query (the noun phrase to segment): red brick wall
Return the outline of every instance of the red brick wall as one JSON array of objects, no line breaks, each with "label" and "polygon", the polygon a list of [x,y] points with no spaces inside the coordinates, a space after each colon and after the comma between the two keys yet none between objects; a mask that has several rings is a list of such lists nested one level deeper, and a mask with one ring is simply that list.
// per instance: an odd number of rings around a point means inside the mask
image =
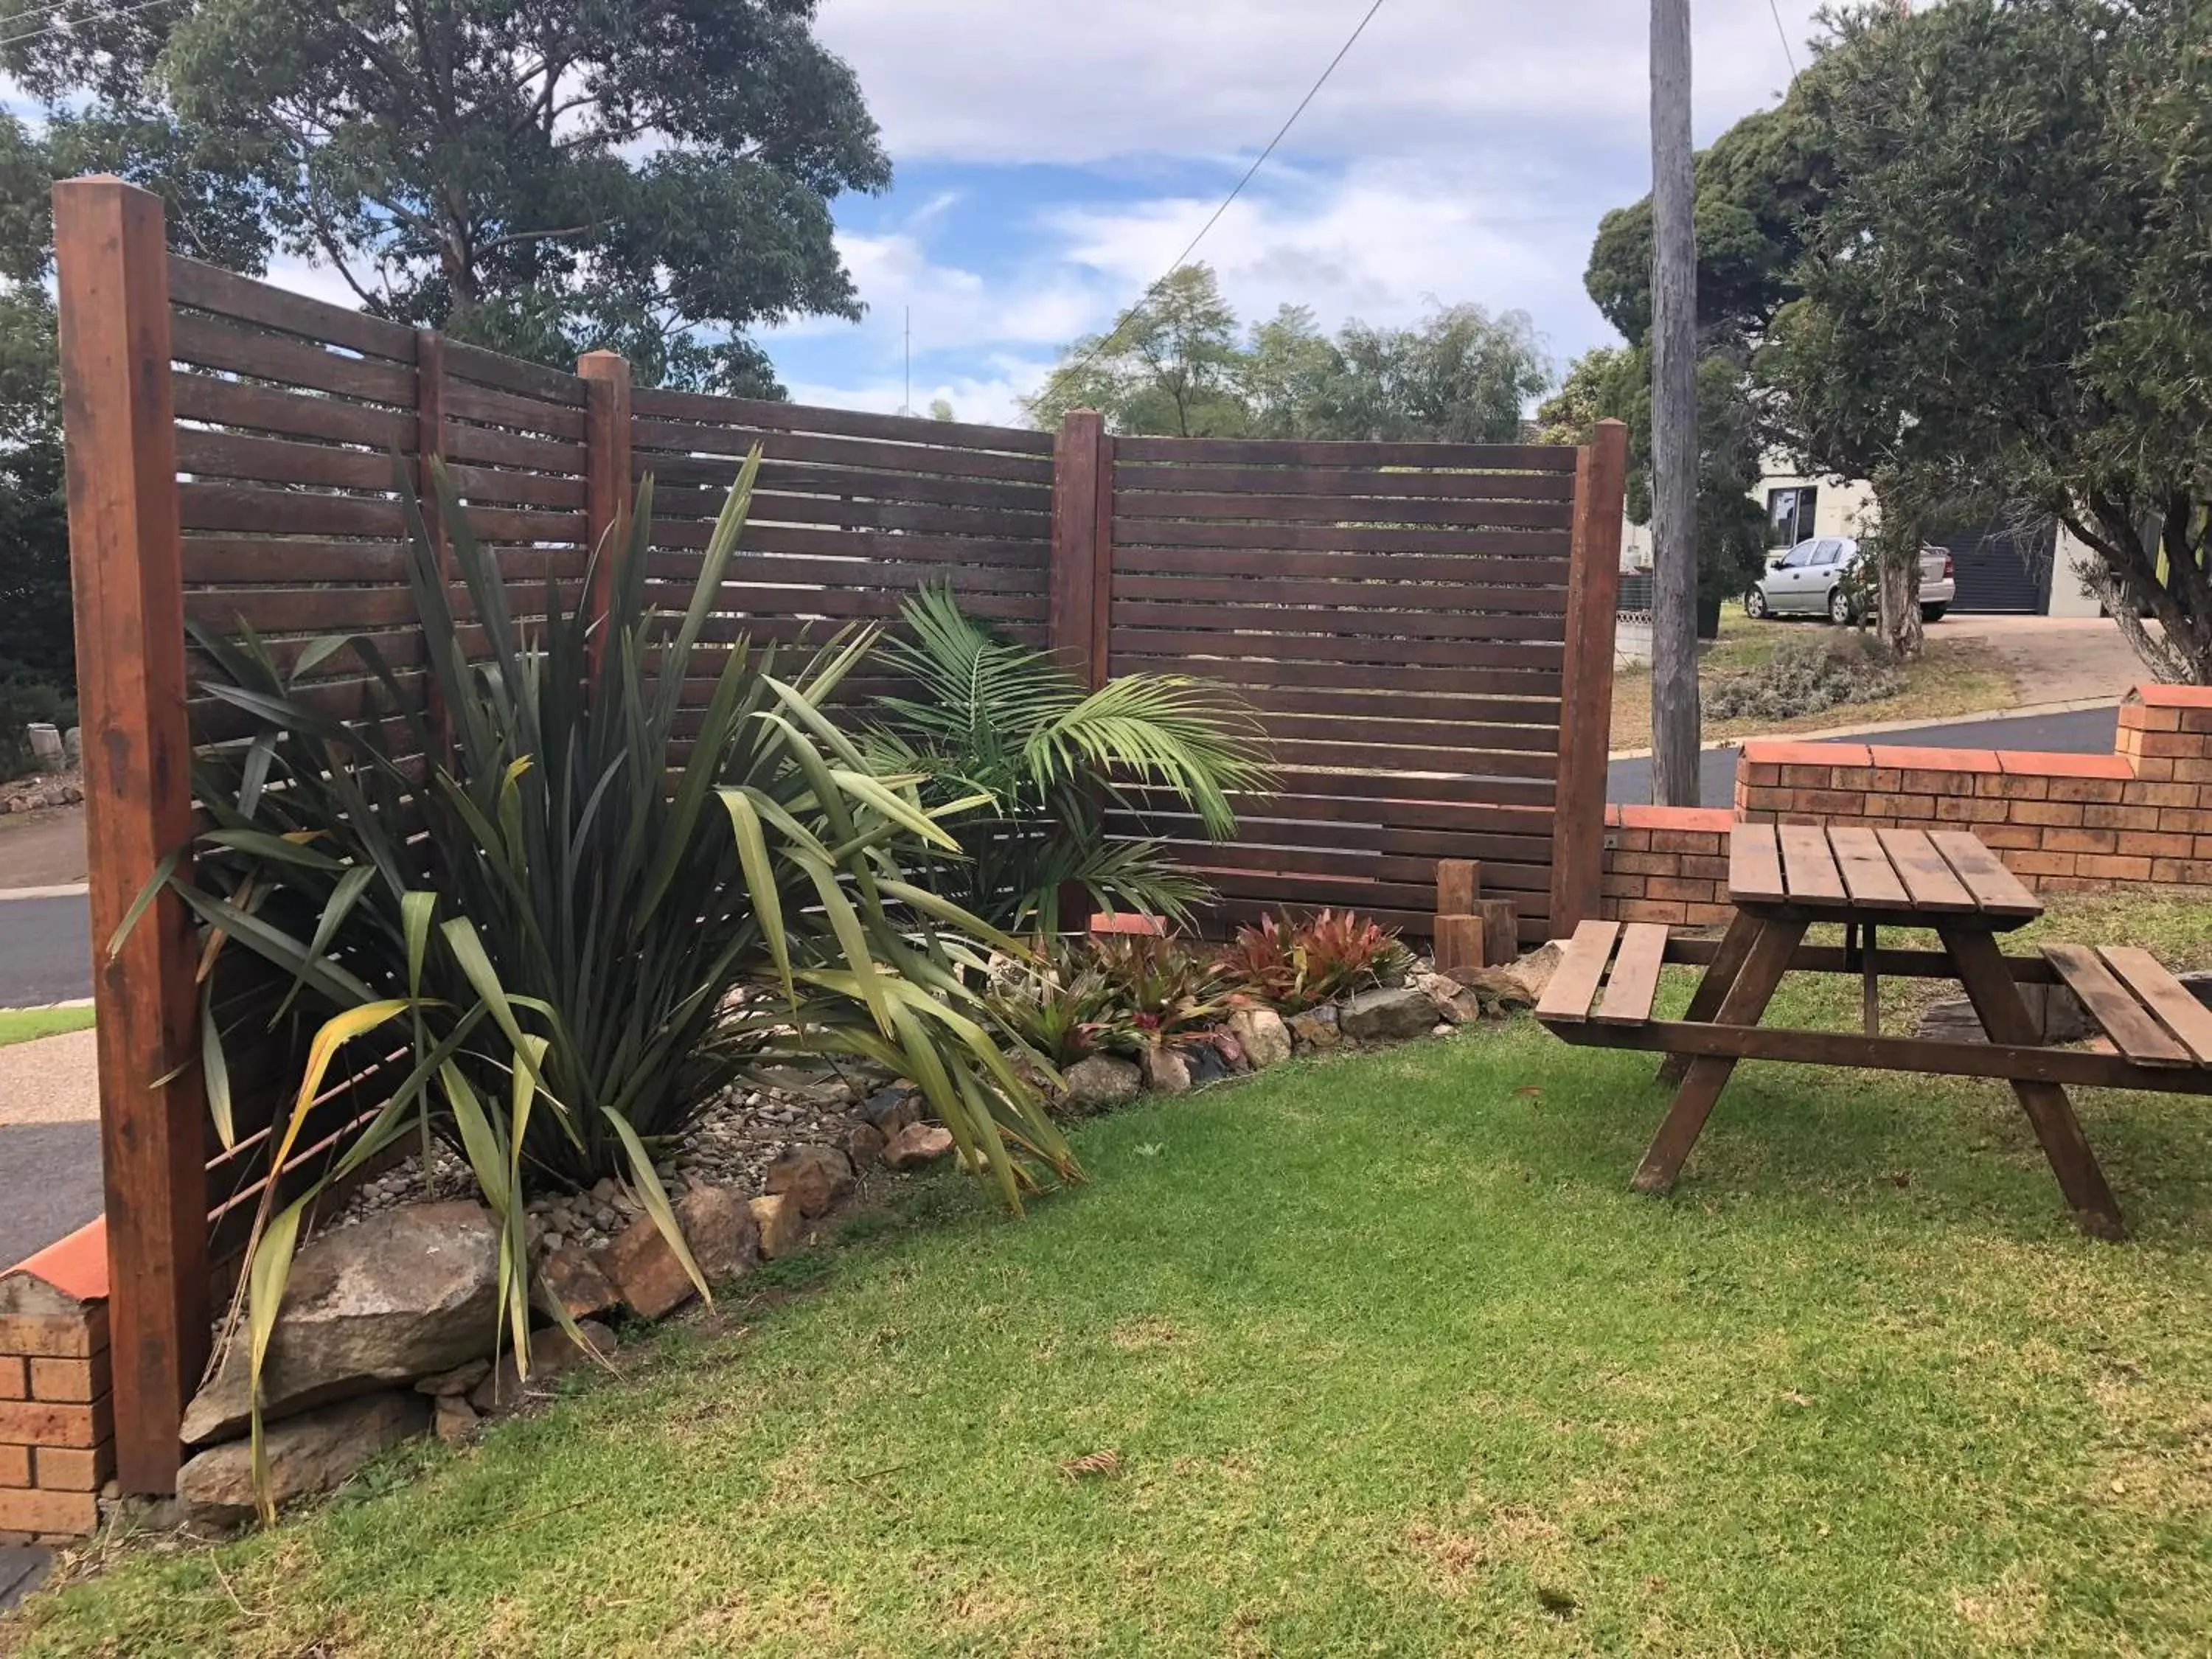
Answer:
[{"label": "red brick wall", "polygon": [[113,1433],[106,1297],[107,1282],[105,1224],[96,1222],[0,1276],[0,1542],[64,1542],[90,1533],[96,1528],[98,1493],[113,1471]]},{"label": "red brick wall", "polygon": [[1725,830],[1735,819],[1972,830],[2027,885],[2045,891],[2126,884],[2212,884],[2212,688],[2148,685],[2136,688],[2121,706],[2115,752],[2085,756],[1774,740],[1747,742],[1738,760],[1735,811],[1634,806],[1608,808],[1603,914],[1610,917],[1680,924],[1725,922]]}]

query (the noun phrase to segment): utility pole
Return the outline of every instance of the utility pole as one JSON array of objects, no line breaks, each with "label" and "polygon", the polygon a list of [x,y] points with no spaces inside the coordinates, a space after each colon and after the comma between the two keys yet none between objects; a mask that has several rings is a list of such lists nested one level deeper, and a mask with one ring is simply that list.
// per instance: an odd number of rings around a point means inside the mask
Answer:
[{"label": "utility pole", "polygon": [[1652,472],[1654,562],[1652,731],[1654,799],[1662,805],[1698,805],[1699,709],[1697,670],[1696,611],[1698,580],[1696,511],[1698,454],[1696,276],[1689,0],[1651,0],[1650,63],[1653,167]]}]

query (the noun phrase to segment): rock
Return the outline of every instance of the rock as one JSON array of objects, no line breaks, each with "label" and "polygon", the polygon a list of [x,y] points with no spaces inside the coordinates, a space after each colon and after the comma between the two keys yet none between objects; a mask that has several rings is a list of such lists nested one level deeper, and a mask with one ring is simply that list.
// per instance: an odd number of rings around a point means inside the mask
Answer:
[{"label": "rock", "polygon": [[757,1265],[761,1256],[759,1230],[744,1194],[727,1186],[696,1187],[676,1200],[672,1207],[693,1256],[711,1286],[740,1278]]},{"label": "rock", "polygon": [[955,1151],[955,1142],[951,1132],[939,1124],[915,1122],[900,1130],[884,1150],[884,1162],[891,1170],[903,1171],[945,1158]]},{"label": "rock", "polygon": [[1333,1004],[1327,1004],[1290,1017],[1287,1026],[1296,1043],[1316,1048],[1336,1047],[1341,1041],[1338,1007]]},{"label": "rock", "polygon": [[1289,1031],[1281,1017],[1270,1008],[1248,1008],[1237,1010],[1230,1016],[1229,1029],[1255,1069],[1262,1069],[1290,1059],[1293,1048]]},{"label": "rock", "polygon": [[848,1135],[847,1155],[856,1170],[866,1169],[880,1159],[888,1138],[872,1124],[863,1122],[854,1125]]},{"label": "rock", "polygon": [[459,1397],[442,1395],[434,1400],[431,1431],[438,1440],[449,1446],[458,1446],[472,1438],[481,1421],[480,1416],[468,1401]]},{"label": "rock", "polygon": [[479,1358],[447,1371],[418,1379],[415,1384],[416,1392],[441,1399],[465,1395],[488,1374],[491,1368],[489,1358]]},{"label": "rock", "polygon": [[1456,1028],[1452,1022],[1447,1020],[1439,1022],[1431,1028],[1430,1034],[1432,1037],[1449,1037]]},{"label": "rock", "polygon": [[[2016,988],[2045,1043],[2075,1042],[2098,1034],[2081,1004],[2069,987],[2022,982]],[[1969,1000],[1957,997],[1932,1003],[1923,1012],[1914,1035],[1925,1039],[1973,1043],[1986,1042],[1987,1037]]]},{"label": "rock", "polygon": [[758,1229],[761,1253],[765,1259],[775,1260],[787,1255],[800,1246],[804,1218],[795,1200],[787,1194],[772,1194],[751,1198],[748,1206]]},{"label": "rock", "polygon": [[[268,1425],[264,1435],[272,1498],[276,1504],[335,1487],[381,1452],[424,1431],[432,1413],[430,1401],[410,1391],[386,1391],[327,1405]],[[200,1452],[185,1463],[177,1476],[177,1496],[188,1518],[202,1525],[228,1526],[251,1519],[255,1512],[250,1440],[228,1441]]]},{"label": "rock", "polygon": [[1162,1045],[1150,1045],[1139,1054],[1139,1068],[1144,1086],[1152,1092],[1170,1097],[1188,1093],[1194,1085],[1188,1058],[1180,1048]]},{"label": "rock", "polygon": [[1249,1069],[1249,1060],[1242,1046],[1234,1035],[1225,1029],[1216,1029],[1207,1034],[1206,1042],[1219,1056],[1229,1072],[1237,1073]]},{"label": "rock", "polygon": [[[549,1314],[556,1305],[575,1321],[610,1311],[622,1304],[621,1293],[592,1257],[580,1247],[564,1243],[551,1247],[540,1262],[532,1301]],[[549,1245],[562,1235],[548,1235]]]},{"label": "rock", "polygon": [[1479,1014],[1504,1014],[1517,1009],[1532,1007],[1536,999],[1519,975],[1510,969],[1484,969],[1464,973],[1465,988],[1460,1000],[1463,1005],[1469,997],[1474,999]]},{"label": "rock", "polygon": [[1555,939],[1537,946],[1500,970],[1510,975],[1519,981],[1532,1004],[1540,997],[1564,955],[1564,945]]},{"label": "rock", "polygon": [[618,1293],[621,1303],[642,1319],[659,1319],[696,1296],[697,1288],[668,1240],[652,1217],[641,1217],[624,1229],[597,1255],[596,1263]]},{"label": "rock", "polygon": [[769,1194],[788,1194],[796,1199],[804,1215],[810,1218],[822,1214],[852,1190],[854,1182],[852,1167],[845,1154],[831,1147],[811,1145],[796,1147],[772,1165],[767,1172],[766,1186]]},{"label": "rock", "polygon": [[1377,1041],[1413,1037],[1425,1034],[1436,1020],[1435,1010],[1428,996],[1418,988],[1406,988],[1372,989],[1358,994],[1340,1006],[1339,1023],[1344,1037],[1356,1041]]},{"label": "rock", "polygon": [[[486,1414],[513,1409],[529,1396],[545,1395],[554,1379],[590,1358],[586,1351],[559,1328],[546,1328],[532,1334],[530,1374],[526,1379],[520,1377],[513,1351],[502,1352],[495,1369],[471,1392],[467,1403],[478,1413]],[[603,1358],[612,1355],[617,1346],[613,1331],[598,1321],[580,1322],[579,1328],[592,1352]]]},{"label": "rock", "polygon": [[1133,1099],[1140,1090],[1142,1077],[1137,1066],[1108,1055],[1093,1055],[1066,1069],[1066,1105],[1073,1110],[1096,1112],[1123,1104]]},{"label": "rock", "polygon": [[[499,1233],[489,1212],[471,1202],[441,1202],[390,1209],[311,1241],[297,1255],[261,1376],[265,1423],[320,1406],[451,1369],[490,1351],[495,1333]],[[185,1409],[180,1435],[189,1443],[204,1443],[233,1435],[250,1420],[248,1349],[243,1339],[234,1343],[216,1377],[202,1388]]]},{"label": "rock", "polygon": [[1194,1045],[1184,1050],[1182,1055],[1194,1090],[1225,1079],[1231,1074],[1228,1065],[1214,1045],[1209,1042]]},{"label": "rock", "polygon": [[886,1140],[921,1116],[915,1091],[903,1084],[894,1084],[868,1095],[857,1109],[863,1121],[883,1134]]}]

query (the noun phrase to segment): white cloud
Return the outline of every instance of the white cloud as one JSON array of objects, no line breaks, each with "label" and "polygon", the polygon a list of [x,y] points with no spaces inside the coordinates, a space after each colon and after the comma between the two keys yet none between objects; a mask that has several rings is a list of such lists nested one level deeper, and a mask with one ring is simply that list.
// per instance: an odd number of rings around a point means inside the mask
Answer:
[{"label": "white cloud", "polygon": [[[997,342],[1056,345],[1085,329],[1097,301],[1071,272],[1041,267],[1025,270],[1018,280],[995,283],[956,264],[936,264],[913,228],[875,235],[842,230],[837,236],[838,249],[870,313],[867,326],[873,335],[896,334],[910,308],[917,341],[926,349],[966,349]],[[793,338],[848,331],[853,325],[835,318],[797,319],[776,331],[782,337]]]},{"label": "white cloud", "polygon": [[[979,365],[986,373],[935,379],[918,379],[913,388],[911,407],[915,413],[926,413],[934,400],[941,398],[950,404],[961,421],[1012,425],[1025,425],[1019,400],[1041,385],[1050,368],[1048,360],[994,356]],[[899,411],[906,399],[903,379],[875,376],[860,382],[815,383],[795,380],[787,386],[792,400],[803,404],[890,413]]]}]

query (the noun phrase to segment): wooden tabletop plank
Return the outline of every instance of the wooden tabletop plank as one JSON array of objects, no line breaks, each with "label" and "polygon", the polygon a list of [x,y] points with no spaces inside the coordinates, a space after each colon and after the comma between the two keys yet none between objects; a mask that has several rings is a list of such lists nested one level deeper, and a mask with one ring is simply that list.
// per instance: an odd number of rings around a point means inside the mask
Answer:
[{"label": "wooden tabletop plank", "polygon": [[1579,922],[1534,1011],[1538,1018],[1578,1022],[1586,1018],[1620,927],[1619,921],[1589,918]]},{"label": "wooden tabletop plank", "polygon": [[1775,827],[1770,823],[1748,823],[1734,825],[1729,835],[1729,891],[1733,902],[1781,902],[1787,896]]},{"label": "wooden tabletop plank", "polygon": [[1877,834],[1870,826],[1830,826],[1828,838],[1851,903],[1861,908],[1903,910],[1911,908],[1911,901],[1904,884],[1882,849]]},{"label": "wooden tabletop plank", "polygon": [[1626,926],[1613,970],[1594,1017],[1601,1024],[1639,1024],[1650,1018],[1668,932],[1663,924],[1632,923]]},{"label": "wooden tabletop plank", "polygon": [[1877,832],[1884,852],[1905,884],[1915,910],[1950,914],[1978,912],[1979,906],[1923,831],[1911,830],[1884,830]]},{"label": "wooden tabletop plank", "polygon": [[2044,946],[2044,953],[2121,1053],[2129,1060],[2144,1065],[2188,1065],[2195,1058],[2151,1016],[2115,977],[2094,950],[2084,945],[2052,944]]},{"label": "wooden tabletop plank", "polygon": [[1820,904],[1841,904],[1846,901],[1846,890],[1824,828],[1815,825],[1783,824],[1778,830],[1789,897],[1793,901]]},{"label": "wooden tabletop plank", "polygon": [[2033,918],[2044,913],[2041,902],[1977,836],[1966,831],[1929,831],[1929,838],[1984,913],[2001,916]]},{"label": "wooden tabletop plank", "polygon": [[2212,1065],[2212,1013],[2147,950],[2131,946],[2105,946],[2100,951],[2106,963],[2159,1019],[2191,1052],[2199,1065]]}]

